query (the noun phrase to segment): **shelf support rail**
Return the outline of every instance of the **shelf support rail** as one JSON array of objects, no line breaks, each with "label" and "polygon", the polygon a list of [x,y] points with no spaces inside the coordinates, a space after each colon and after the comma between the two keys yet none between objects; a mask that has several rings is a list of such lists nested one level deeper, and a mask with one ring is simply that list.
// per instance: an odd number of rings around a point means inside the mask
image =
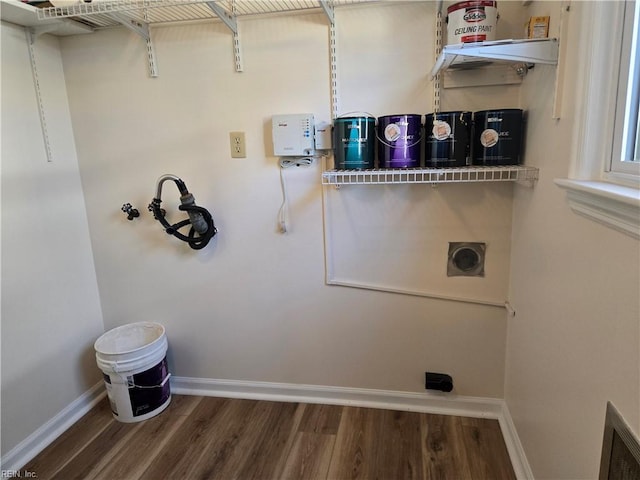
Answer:
[{"label": "shelf support rail", "polygon": [[236,12],[236,4],[235,0],[232,3],[232,14],[230,14],[223,8],[214,1],[205,2],[206,4],[214,13],[231,31],[233,35],[233,48],[235,67],[236,72],[243,72],[243,65],[241,53]]},{"label": "shelf support rail", "polygon": [[[435,58],[438,59],[442,50],[443,38],[442,6],[443,2],[440,0],[437,3],[437,7],[435,37]],[[433,78],[434,82],[433,89],[433,113],[440,113],[441,99],[441,76],[439,72]]]},{"label": "shelf support rail", "polygon": [[104,14],[144,39],[146,43],[149,71],[150,76],[154,78],[158,77],[158,72],[155,51],[150,33],[149,25],[130,18],[118,12],[110,12]]},{"label": "shelf support rail", "polygon": [[46,27],[40,27],[36,28],[25,28],[25,31],[27,39],[30,62],[31,66],[38,109],[46,158],[49,163],[53,163],[53,155],[50,142],[41,88],[37,65],[35,47],[35,40],[39,34],[46,33],[47,29]]},{"label": "shelf support rail", "polygon": [[339,99],[338,84],[337,61],[336,31],[333,22],[330,26],[330,77],[331,99],[332,118],[335,120],[339,114]]},{"label": "shelf support rail", "polygon": [[329,43],[330,65],[330,78],[331,100],[332,119],[337,118],[339,113],[339,103],[337,79],[337,47],[335,19],[335,13],[333,1],[329,0],[320,0],[319,2],[329,22]]}]

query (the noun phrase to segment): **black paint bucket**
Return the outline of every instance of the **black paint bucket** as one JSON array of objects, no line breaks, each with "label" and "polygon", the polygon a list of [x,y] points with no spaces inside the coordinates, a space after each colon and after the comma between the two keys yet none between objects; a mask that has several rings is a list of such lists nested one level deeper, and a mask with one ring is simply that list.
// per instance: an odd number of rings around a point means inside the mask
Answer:
[{"label": "black paint bucket", "polygon": [[458,112],[443,112],[426,115],[425,120],[425,132],[424,149],[425,167],[463,167],[467,165],[470,158],[470,148],[472,117],[471,112],[456,111]]},{"label": "black paint bucket", "polygon": [[377,134],[378,144],[378,156],[379,168],[408,168],[420,166],[421,146],[421,132],[422,128],[421,119],[421,115],[413,114],[406,114],[402,115],[395,115],[383,116],[378,118]]},{"label": "black paint bucket", "polygon": [[370,169],[374,168],[375,158],[375,142],[376,138],[375,127],[375,118],[367,116],[365,117],[339,117],[334,120],[333,139],[334,149],[334,160],[336,169]]},{"label": "black paint bucket", "polygon": [[520,109],[504,109],[502,110],[490,110],[475,112],[474,119],[473,164],[486,166],[499,165],[519,165],[522,160],[522,148],[524,133],[524,112]]}]

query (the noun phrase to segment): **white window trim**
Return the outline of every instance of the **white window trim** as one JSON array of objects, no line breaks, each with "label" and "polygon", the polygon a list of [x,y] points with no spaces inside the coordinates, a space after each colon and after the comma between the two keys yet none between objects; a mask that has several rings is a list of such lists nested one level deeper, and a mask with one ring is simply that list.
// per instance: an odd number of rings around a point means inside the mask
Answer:
[{"label": "white window trim", "polygon": [[615,113],[615,100],[617,89],[619,56],[611,54],[620,49],[620,39],[611,34],[623,28],[624,2],[580,2],[581,16],[578,23],[582,26],[579,40],[582,52],[592,52],[589,56],[584,58],[582,69],[578,74],[576,123],[573,137],[577,140],[568,179],[555,179],[556,184],[567,191],[567,201],[574,212],[640,240],[640,189],[635,176],[626,176],[607,171],[611,150],[611,141],[603,141],[602,133],[612,131]]}]

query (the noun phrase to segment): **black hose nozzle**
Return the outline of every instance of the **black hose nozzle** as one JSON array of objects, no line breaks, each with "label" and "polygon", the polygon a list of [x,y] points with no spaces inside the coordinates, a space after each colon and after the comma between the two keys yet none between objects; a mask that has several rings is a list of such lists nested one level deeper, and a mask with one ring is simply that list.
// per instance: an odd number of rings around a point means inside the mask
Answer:
[{"label": "black hose nozzle", "polygon": [[182,205],[178,208],[184,207],[188,214],[189,218],[194,230],[201,235],[207,232],[209,226],[206,221],[202,214],[189,208],[190,209],[185,208],[188,207],[195,206],[195,201],[194,197],[191,193],[187,192],[181,196],[180,199]]}]

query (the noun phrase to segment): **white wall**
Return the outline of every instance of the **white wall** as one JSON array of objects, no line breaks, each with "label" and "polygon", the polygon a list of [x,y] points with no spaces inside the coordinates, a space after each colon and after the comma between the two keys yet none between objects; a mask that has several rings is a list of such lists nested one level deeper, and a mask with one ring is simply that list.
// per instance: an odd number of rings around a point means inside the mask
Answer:
[{"label": "white wall", "polygon": [[[452,374],[458,394],[502,397],[506,320],[505,309],[324,285],[321,166],[286,171],[292,226],[285,236],[277,232],[277,213],[282,199],[277,161],[272,155],[270,116],[276,113],[313,112],[319,120],[330,120],[328,26],[322,13],[239,20],[245,72],[234,72],[230,32],[221,24],[209,23],[153,28],[160,78],[148,78],[143,41],[121,28],[61,40],[64,66],[106,328],[139,320],[160,321],[168,328],[172,373],[182,376],[424,391],[424,370],[443,371]],[[390,5],[340,9],[337,13],[341,111],[365,110],[377,115],[403,112],[430,113],[432,88],[427,76],[433,61],[434,3],[394,2]],[[488,223],[503,260],[499,269],[505,294],[511,217],[510,185],[462,187],[447,186],[434,191],[406,186],[386,189],[350,188],[340,200],[351,199],[370,216],[419,215],[430,211],[429,199],[473,204],[478,215],[470,219],[451,209],[434,214],[440,250],[449,240],[481,240]],[[165,234],[145,209],[155,193],[155,180],[166,172],[181,176],[200,204],[210,209],[221,232],[203,251],[196,252]],[[247,159],[230,159],[227,133],[237,130],[246,131]],[[437,258],[428,249],[408,261],[439,269],[444,283],[446,257]],[[163,204],[176,219],[177,190],[165,183]],[[142,211],[141,218],[129,223],[119,209],[127,201]],[[517,96],[508,88],[497,101],[510,104]],[[351,226],[332,218],[334,232]],[[397,276],[406,263],[399,263],[389,275]],[[423,221],[416,230],[434,229]],[[382,196],[385,209],[375,209]],[[496,206],[506,215],[494,216]]]},{"label": "white wall", "polygon": [[[637,240],[574,214],[567,205],[564,192],[554,185],[553,178],[567,178],[573,149],[580,139],[572,138],[575,116],[579,63],[587,59],[578,41],[582,26],[579,21],[584,2],[572,2],[567,35],[560,41],[568,42],[564,83],[565,95],[561,120],[555,122],[551,117],[555,68],[536,66],[524,83],[523,103],[530,105],[527,144],[527,162],[540,168],[540,179],[533,190],[517,190],[514,205],[510,296],[517,313],[508,325],[506,390],[505,397],[535,476],[540,479],[578,479],[597,478],[602,440],[606,402],[612,400],[636,432],[640,433],[640,248]],[[556,36],[560,14],[559,3],[542,2],[531,8],[531,15],[551,14]]]},{"label": "white wall", "polygon": [[100,378],[93,354],[93,342],[103,330],[103,326],[83,195],[74,146],[58,41],[47,35],[40,37],[36,45],[40,79],[51,139],[53,161],[49,163],[45,154],[24,29],[2,23],[1,31],[2,59],[2,145],[2,302],[1,343],[2,456],[96,383]]}]

